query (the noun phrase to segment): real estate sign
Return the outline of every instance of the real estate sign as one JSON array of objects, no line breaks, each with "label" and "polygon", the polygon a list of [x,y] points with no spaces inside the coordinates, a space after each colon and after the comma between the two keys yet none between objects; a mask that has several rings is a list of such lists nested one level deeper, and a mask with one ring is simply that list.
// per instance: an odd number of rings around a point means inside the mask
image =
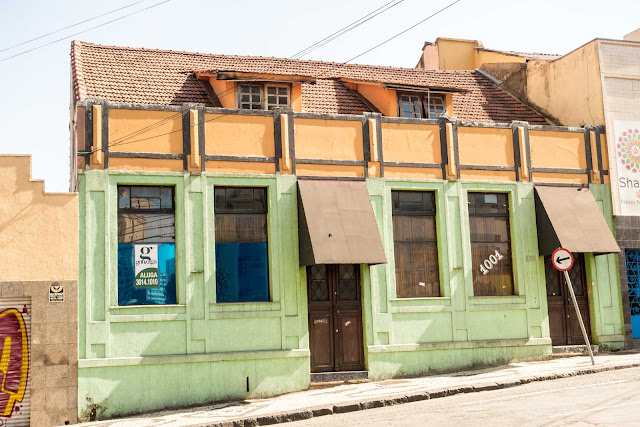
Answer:
[{"label": "real estate sign", "polygon": [[152,288],[160,286],[159,285],[158,245],[134,245],[135,284],[135,288]]},{"label": "real estate sign", "polygon": [[620,205],[620,214],[626,216],[640,216],[640,122],[622,121],[614,121],[614,125],[615,145],[614,143],[617,175],[617,183],[612,182],[612,186],[617,186],[619,195]]}]

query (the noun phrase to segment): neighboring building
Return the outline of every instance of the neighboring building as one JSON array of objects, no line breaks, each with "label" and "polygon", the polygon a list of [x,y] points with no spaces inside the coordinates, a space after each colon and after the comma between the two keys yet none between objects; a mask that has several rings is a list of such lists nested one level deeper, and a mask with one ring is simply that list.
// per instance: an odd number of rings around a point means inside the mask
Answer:
[{"label": "neighboring building", "polygon": [[[640,175],[640,138],[640,96],[640,29],[626,35],[623,40],[595,39],[563,56],[552,56],[521,54],[515,53],[512,62],[505,58],[496,61],[491,57],[478,58],[472,65],[493,77],[498,85],[543,114],[552,122],[566,126],[604,126],[609,143],[607,164],[617,165],[611,171],[613,207],[616,218],[618,245],[625,250],[619,255],[619,270],[624,308],[626,334],[629,348],[640,345]],[[459,49],[448,49],[452,56],[459,59],[447,62],[466,70],[465,61],[470,62],[469,52]],[[435,62],[436,55],[425,47],[419,65]],[[478,43],[476,41],[458,41],[462,45]]]},{"label": "neighboring building", "polygon": [[[433,71],[257,57],[214,55],[98,45],[75,41],[72,45],[72,173],[80,195],[79,402],[82,419],[93,411],[100,417],[235,398],[260,397],[302,389],[323,378],[387,378],[544,357],[550,353],[552,343],[581,342],[577,321],[549,264],[550,251],[563,244],[578,255],[573,277],[592,340],[605,349],[625,347],[608,172],[606,138],[600,128],[549,127],[545,119],[476,71]],[[565,331],[549,331],[549,315],[566,323]]]},{"label": "neighboring building", "polygon": [[537,53],[528,53],[491,49],[485,48],[481,41],[439,37],[433,42],[424,42],[423,52],[416,68],[431,70],[451,71],[480,69],[484,64],[495,63],[526,63],[532,60],[550,60],[557,59],[560,55]]},{"label": "neighboring building", "polygon": [[73,193],[44,193],[44,182],[31,179],[31,156],[0,155],[0,247],[2,251],[0,263],[0,375],[2,382],[0,393],[0,424],[11,426],[43,426],[60,425],[77,422],[77,353],[78,195]]}]

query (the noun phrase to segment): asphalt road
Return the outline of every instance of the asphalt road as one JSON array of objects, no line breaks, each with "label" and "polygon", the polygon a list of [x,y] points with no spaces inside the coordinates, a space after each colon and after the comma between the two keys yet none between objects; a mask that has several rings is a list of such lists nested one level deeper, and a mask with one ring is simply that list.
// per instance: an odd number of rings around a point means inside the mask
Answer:
[{"label": "asphalt road", "polygon": [[506,426],[607,425],[640,425],[640,367],[542,382],[537,382],[506,389],[466,394],[356,412],[320,417],[289,424],[293,426],[392,426],[455,425],[476,426],[483,425]]}]

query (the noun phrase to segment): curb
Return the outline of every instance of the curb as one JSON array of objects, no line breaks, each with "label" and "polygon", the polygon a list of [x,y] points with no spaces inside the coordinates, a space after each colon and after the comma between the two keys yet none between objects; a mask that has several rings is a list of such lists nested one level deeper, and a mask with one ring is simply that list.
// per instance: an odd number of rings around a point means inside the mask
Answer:
[{"label": "curb", "polygon": [[206,424],[207,427],[250,427],[276,424],[303,420],[322,416],[352,412],[387,406],[395,405],[424,400],[439,398],[464,393],[470,393],[509,388],[533,382],[538,382],[623,369],[640,367],[640,363],[586,368],[557,374],[547,374],[536,376],[523,377],[519,379],[491,382],[485,382],[468,385],[461,385],[444,388],[433,389],[405,394],[391,395],[375,399],[306,408],[298,409],[279,413]]}]

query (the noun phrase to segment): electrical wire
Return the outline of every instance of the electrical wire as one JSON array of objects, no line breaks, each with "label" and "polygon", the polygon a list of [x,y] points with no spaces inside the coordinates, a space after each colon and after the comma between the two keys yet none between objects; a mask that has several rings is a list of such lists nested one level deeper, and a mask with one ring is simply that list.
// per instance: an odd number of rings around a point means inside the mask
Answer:
[{"label": "electrical wire", "polygon": [[398,33],[382,42],[371,48],[359,54],[344,62],[345,64],[368,53],[407,32],[430,19],[462,0],[456,0],[448,5],[429,16],[425,18],[413,25]]},{"label": "electrical wire", "polygon": [[59,29],[39,36],[19,43],[2,49],[0,49],[0,52],[3,52],[32,42],[52,35],[77,26],[100,18],[111,14],[121,10],[126,9],[135,5],[143,2],[148,0],[139,0],[129,4],[94,17],[86,19]]},{"label": "electrical wire", "polygon": [[358,27],[379,15],[396,6],[403,2],[404,0],[394,0],[387,3],[345,27],[335,32],[305,49],[302,50],[291,56],[289,59],[298,59],[319,48],[331,42],[345,33]]},{"label": "electrical wire", "polygon": [[112,23],[126,18],[139,13],[156,7],[174,0],[164,0],[160,2],[144,8],[119,17],[101,24],[95,26],[78,32],[71,35],[60,38],[47,43],[18,53],[4,58],[0,59],[0,63],[7,61],[11,59],[57,43],[74,37],[76,36],[110,24]]}]

